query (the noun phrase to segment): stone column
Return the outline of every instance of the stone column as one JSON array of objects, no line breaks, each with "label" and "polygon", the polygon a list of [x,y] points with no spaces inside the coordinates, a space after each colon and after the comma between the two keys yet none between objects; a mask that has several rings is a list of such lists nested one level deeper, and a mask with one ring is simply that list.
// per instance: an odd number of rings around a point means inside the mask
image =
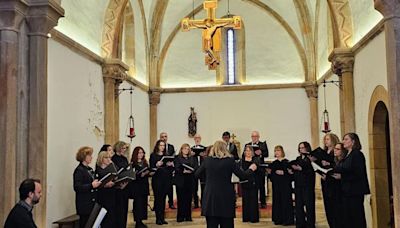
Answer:
[{"label": "stone column", "polygon": [[5,218],[10,210],[14,205],[17,198],[15,187],[17,185],[16,180],[16,156],[17,134],[17,106],[18,62],[18,34],[21,22],[23,20],[27,5],[21,2],[10,0],[10,1],[0,1],[0,148],[2,148],[2,152],[0,152],[0,176],[4,178],[4,182],[0,186],[0,200],[1,204],[0,209],[0,224],[4,224]]},{"label": "stone column", "polygon": [[386,48],[387,76],[389,99],[389,118],[390,132],[391,152],[392,180],[395,227],[400,227],[400,176],[399,172],[400,166],[400,2],[397,0],[375,0],[375,8],[384,16],[385,26]]},{"label": "stone column", "polygon": [[305,86],[305,88],[310,104],[310,110],[311,138],[311,144],[312,148],[314,148],[318,147],[320,143],[319,140],[319,128],[318,107],[318,86],[315,84],[310,84]]},{"label": "stone column", "polygon": [[[64,11],[60,5],[51,1],[33,1],[29,3],[29,10],[26,18],[28,26],[29,48],[29,100],[28,147],[28,176],[34,178],[40,179],[42,184],[42,191],[46,196],[47,188],[47,135],[47,87],[48,77],[47,72],[48,68],[47,64],[48,50],[48,34],[51,29],[56,26],[59,18],[64,15]],[[36,206],[34,212],[35,220],[38,227],[46,227],[46,197],[42,197],[41,203]]]},{"label": "stone column", "polygon": [[160,102],[160,100],[161,90],[158,88],[153,88],[149,90],[149,94],[150,114],[150,148],[153,146],[158,138],[157,135],[158,131],[157,126],[157,117],[158,119],[157,112],[157,107]]},{"label": "stone column", "polygon": [[355,111],[354,88],[353,75],[354,55],[351,49],[343,48],[335,48],[329,57],[329,60],[332,64],[332,68],[333,72],[339,76],[341,82],[340,91],[340,109],[341,129],[341,133],[344,134],[350,132],[355,132]]},{"label": "stone column", "polygon": [[118,90],[119,86],[126,78],[129,67],[120,60],[118,59],[106,59],[103,68],[104,93],[105,115],[104,123],[105,129],[105,143],[113,145],[117,141],[119,140],[119,96]]}]

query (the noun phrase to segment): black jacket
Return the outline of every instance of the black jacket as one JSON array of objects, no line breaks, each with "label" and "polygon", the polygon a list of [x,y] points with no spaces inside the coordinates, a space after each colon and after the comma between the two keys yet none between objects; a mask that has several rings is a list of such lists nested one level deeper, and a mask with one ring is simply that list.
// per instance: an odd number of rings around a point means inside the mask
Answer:
[{"label": "black jacket", "polygon": [[166,145],[166,149],[165,154],[168,156],[174,156],[175,154],[175,149],[173,145],[168,143]]},{"label": "black jacket", "polygon": [[202,201],[202,210],[201,214],[204,216],[213,216],[229,218],[235,217],[235,195],[234,186],[231,182],[232,175],[233,173],[241,179],[246,179],[253,171],[249,169],[246,172],[241,169],[239,164],[235,162],[234,158],[222,158],[222,159],[210,157],[206,157],[201,165],[196,172],[194,176],[199,176],[202,172],[206,172],[206,180],[203,198]]},{"label": "black jacket", "polygon": [[342,192],[344,196],[358,196],[363,195],[370,194],[370,190],[368,180],[366,168],[366,163],[365,158],[362,152],[358,150],[354,150],[346,156],[337,168],[340,173],[342,177],[341,182],[342,188]]},{"label": "black jacket", "polygon": [[175,185],[178,187],[184,187],[185,177],[190,177],[190,175],[193,179],[192,181],[194,182],[194,171],[191,173],[184,173],[184,168],[183,164],[187,165],[195,169],[195,170],[198,168],[197,157],[191,157],[185,158],[181,156],[177,156],[174,161],[175,172],[174,181]]},{"label": "black jacket", "polygon": [[94,179],[94,172],[91,167],[87,167],[80,163],[76,168],[73,174],[73,187],[76,194],[75,200],[76,210],[78,215],[90,215],[96,201],[97,193],[97,189],[93,189],[91,184]]},{"label": "black jacket", "polygon": [[234,143],[230,143],[230,141],[228,144],[229,148],[228,148],[230,153],[232,154],[235,160],[239,160],[239,157],[237,148],[235,144]]},{"label": "black jacket", "polygon": [[31,211],[30,211],[20,203],[17,203],[14,207],[10,212],[8,216],[4,225],[4,228],[37,228],[36,224],[34,222]]}]

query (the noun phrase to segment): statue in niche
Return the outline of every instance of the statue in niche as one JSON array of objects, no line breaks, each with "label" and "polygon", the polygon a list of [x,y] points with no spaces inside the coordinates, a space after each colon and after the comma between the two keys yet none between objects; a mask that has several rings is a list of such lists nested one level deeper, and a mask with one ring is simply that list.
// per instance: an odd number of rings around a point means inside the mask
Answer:
[{"label": "statue in niche", "polygon": [[194,107],[190,107],[191,113],[188,119],[188,136],[191,138],[195,137],[194,136],[197,132],[197,115],[195,111],[194,112]]}]

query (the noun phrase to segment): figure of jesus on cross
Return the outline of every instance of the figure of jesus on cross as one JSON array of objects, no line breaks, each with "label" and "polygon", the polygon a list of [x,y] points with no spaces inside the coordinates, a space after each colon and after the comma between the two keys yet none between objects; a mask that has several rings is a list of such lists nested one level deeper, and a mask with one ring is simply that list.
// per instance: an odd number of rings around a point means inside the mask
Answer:
[{"label": "figure of jesus on cross", "polygon": [[206,0],[203,4],[204,9],[207,10],[207,18],[200,20],[192,20],[188,18],[184,18],[181,23],[181,27],[183,31],[188,31],[194,28],[199,28],[203,29],[202,35],[203,45],[203,50],[206,54],[205,59],[206,64],[210,70],[215,70],[220,62],[219,52],[221,51],[221,28],[223,27],[237,29],[241,29],[241,20],[240,16],[234,16],[230,18],[224,18],[218,19],[215,12],[217,7],[217,0]]}]

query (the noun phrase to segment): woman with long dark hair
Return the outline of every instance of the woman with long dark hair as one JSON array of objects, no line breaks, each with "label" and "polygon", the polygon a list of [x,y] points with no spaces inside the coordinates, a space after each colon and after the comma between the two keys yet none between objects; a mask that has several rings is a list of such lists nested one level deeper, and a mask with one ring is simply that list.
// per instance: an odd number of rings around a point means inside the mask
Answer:
[{"label": "woman with long dark hair", "polygon": [[174,166],[173,161],[163,161],[162,158],[166,155],[165,148],[165,142],[159,139],[156,143],[152,153],[150,156],[150,168],[156,171],[152,178],[152,187],[154,194],[154,209],[156,217],[156,224],[158,225],[169,224],[165,220],[165,204],[167,192],[171,181],[169,177],[170,171]]},{"label": "woman with long dark hair", "polygon": [[298,151],[300,155],[296,159],[292,164],[291,167],[294,173],[295,189],[295,200],[296,222],[296,227],[304,227],[311,228],[315,227],[315,173],[310,160],[309,156],[311,151],[311,145],[307,142],[300,142],[298,146]]},{"label": "woman with long dark hair", "polygon": [[334,178],[341,180],[341,184],[343,201],[343,221],[344,227],[355,228],[366,228],[366,222],[364,206],[364,195],[370,194],[370,190],[368,180],[366,168],[366,163],[364,155],[361,151],[362,147],[358,135],[355,133],[346,133],[343,138],[343,147],[347,150],[347,154],[338,168],[338,173],[334,174]]},{"label": "woman with long dark hair", "polygon": [[136,179],[130,183],[129,188],[130,194],[133,199],[133,210],[134,220],[136,223],[135,228],[142,228],[147,227],[142,221],[147,219],[147,207],[148,203],[149,187],[148,176],[150,172],[148,163],[145,157],[145,152],[143,148],[139,146],[134,148],[131,159],[131,167],[136,170]]},{"label": "woman with long dark hair", "polygon": [[191,203],[193,187],[194,177],[194,172],[198,167],[197,158],[192,156],[191,155],[190,145],[186,143],[181,146],[178,156],[175,159],[175,183],[176,187],[178,204],[177,217],[177,222],[192,221],[191,211]]}]

